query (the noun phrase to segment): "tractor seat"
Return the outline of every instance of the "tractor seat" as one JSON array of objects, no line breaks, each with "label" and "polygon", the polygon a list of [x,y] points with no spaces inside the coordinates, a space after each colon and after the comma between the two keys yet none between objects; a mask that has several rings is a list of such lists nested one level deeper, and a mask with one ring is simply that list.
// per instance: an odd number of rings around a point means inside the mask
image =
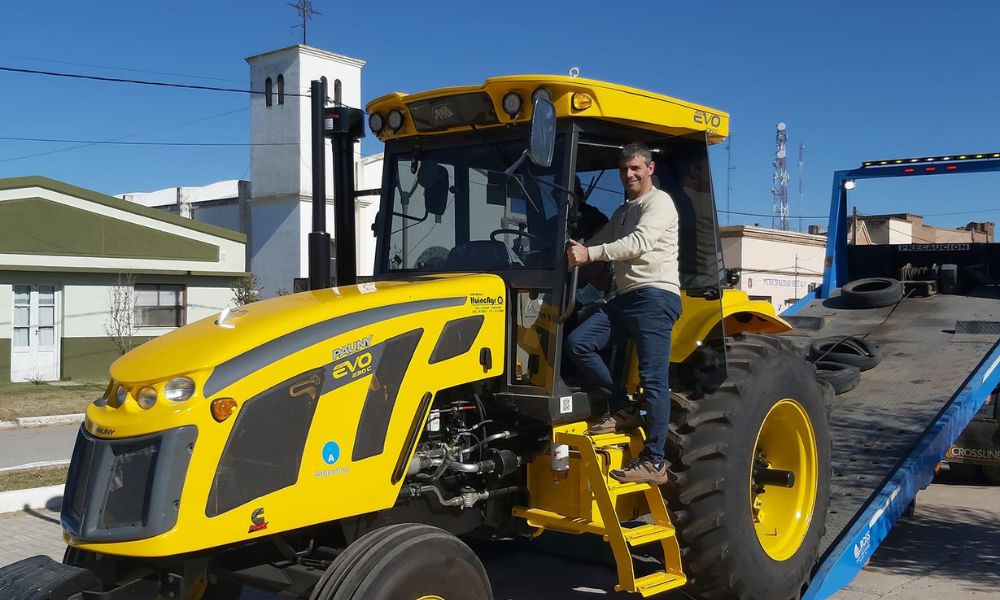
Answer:
[{"label": "tractor seat", "polygon": [[484,271],[503,270],[520,263],[505,244],[499,241],[489,240],[477,240],[459,244],[452,248],[447,257],[446,266],[447,270],[464,271]]}]

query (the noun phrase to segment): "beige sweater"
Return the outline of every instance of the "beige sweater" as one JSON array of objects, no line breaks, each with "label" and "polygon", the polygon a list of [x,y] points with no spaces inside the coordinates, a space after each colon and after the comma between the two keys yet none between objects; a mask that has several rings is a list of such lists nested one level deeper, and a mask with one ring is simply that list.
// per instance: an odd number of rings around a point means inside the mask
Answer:
[{"label": "beige sweater", "polygon": [[615,261],[615,282],[619,294],[645,287],[653,287],[680,294],[678,256],[678,215],[671,197],[663,191],[654,189],[633,200],[628,200],[616,210],[607,224],[590,239],[586,241],[590,259],[594,261]]}]

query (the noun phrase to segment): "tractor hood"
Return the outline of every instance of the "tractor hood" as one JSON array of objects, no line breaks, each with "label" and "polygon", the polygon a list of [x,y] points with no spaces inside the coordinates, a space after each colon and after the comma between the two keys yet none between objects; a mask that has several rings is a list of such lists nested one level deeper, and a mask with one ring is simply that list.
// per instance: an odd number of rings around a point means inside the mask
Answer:
[{"label": "tractor hood", "polygon": [[[207,415],[206,404],[219,397],[232,398],[238,407],[259,393],[295,375],[318,370],[329,384],[341,360],[382,343],[400,331],[417,331],[432,344],[443,334],[454,335],[455,328],[445,331],[442,327],[455,319],[471,318],[482,328],[503,333],[506,292],[502,279],[492,275],[458,275],[413,280],[370,283],[299,293],[255,303],[183,327],[145,343],[115,361],[110,368],[112,382],[105,397],[88,407],[86,429],[99,436],[119,438],[143,435],[191,423],[192,411]],[[168,399],[168,384],[184,377],[194,392],[178,403]],[[491,351],[492,369],[503,368],[502,336]],[[146,405],[138,399],[145,393]],[[354,378],[363,375],[352,371]]]},{"label": "tractor hood", "polygon": [[445,278],[371,283],[299,293],[254,303],[235,310],[220,324],[218,315],[201,320],[144,343],[117,360],[110,367],[111,377],[117,382],[132,384],[152,383],[168,377],[220,368],[227,373],[212,373],[205,382],[210,384],[207,395],[219,390],[222,381],[229,380],[238,373],[261,367],[299,349],[330,339],[353,329],[392,318],[434,309],[480,302],[479,296],[495,299],[497,286],[503,286],[500,278],[488,275],[466,275]]},{"label": "tractor hood", "polygon": [[[500,376],[505,370],[506,291],[503,279],[492,275],[456,275],[415,280],[373,283],[302,293],[257,303],[189,325],[140,346],[112,364],[109,394],[89,406],[69,472],[62,520],[67,539],[73,546],[126,556],[169,556],[235,543],[393,506],[417,439],[438,391]],[[332,502],[303,502],[304,498],[332,498]]]}]

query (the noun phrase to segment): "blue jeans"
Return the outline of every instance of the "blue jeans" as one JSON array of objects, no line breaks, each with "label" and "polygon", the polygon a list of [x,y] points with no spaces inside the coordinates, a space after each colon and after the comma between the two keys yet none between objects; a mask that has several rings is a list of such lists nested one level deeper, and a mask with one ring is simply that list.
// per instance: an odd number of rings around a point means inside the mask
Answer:
[{"label": "blue jeans", "polygon": [[658,288],[640,288],[615,297],[589,317],[568,336],[565,344],[566,352],[583,376],[611,397],[611,412],[626,406],[626,396],[623,386],[614,382],[609,369],[598,352],[631,338],[637,350],[640,382],[648,405],[646,417],[646,453],[658,461],[663,459],[668,429],[670,408],[669,385],[669,363],[672,327],[681,312],[681,301],[678,295]]}]

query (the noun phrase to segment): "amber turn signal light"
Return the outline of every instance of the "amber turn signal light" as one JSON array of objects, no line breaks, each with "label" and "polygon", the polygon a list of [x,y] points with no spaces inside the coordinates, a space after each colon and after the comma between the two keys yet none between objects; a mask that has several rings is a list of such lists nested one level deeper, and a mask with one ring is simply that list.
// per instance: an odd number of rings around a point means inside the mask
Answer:
[{"label": "amber turn signal light", "polygon": [[592,106],[593,102],[592,97],[585,93],[577,92],[572,95],[571,103],[574,110],[583,110]]},{"label": "amber turn signal light", "polygon": [[216,421],[221,422],[229,418],[233,413],[237,404],[233,398],[217,398],[211,402],[211,412],[213,417]]}]

